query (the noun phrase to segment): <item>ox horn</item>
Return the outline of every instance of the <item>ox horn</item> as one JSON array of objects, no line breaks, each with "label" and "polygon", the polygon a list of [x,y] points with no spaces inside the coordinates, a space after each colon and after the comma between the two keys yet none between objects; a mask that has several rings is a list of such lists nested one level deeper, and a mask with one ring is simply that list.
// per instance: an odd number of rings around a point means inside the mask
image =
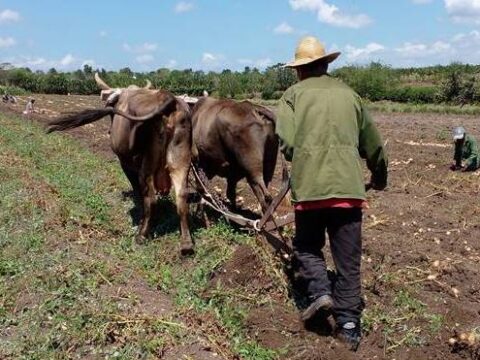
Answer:
[{"label": "ox horn", "polygon": [[147,79],[146,82],[146,87],[145,85],[144,89],[150,89],[152,88],[152,84],[150,80]]},{"label": "ox horn", "polygon": [[100,77],[98,73],[96,72],[94,77],[97,84],[100,88],[100,89],[105,90],[109,90],[112,88],[104,82]]}]

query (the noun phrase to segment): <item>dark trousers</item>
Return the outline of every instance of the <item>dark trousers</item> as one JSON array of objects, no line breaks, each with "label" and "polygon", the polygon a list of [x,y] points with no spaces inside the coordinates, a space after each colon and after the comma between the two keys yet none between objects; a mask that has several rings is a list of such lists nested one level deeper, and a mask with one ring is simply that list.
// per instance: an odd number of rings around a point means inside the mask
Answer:
[{"label": "dark trousers", "polygon": [[[305,285],[307,294],[312,301],[322,295],[332,295],[334,302],[334,314],[337,322],[358,321],[364,306],[361,294],[361,280],[360,276],[361,254],[361,238],[362,210],[358,208],[347,209],[339,208],[327,208],[318,210],[296,211],[295,216],[296,220],[296,235],[293,241],[294,257],[294,267],[299,281]],[[322,250],[325,244],[326,231],[328,232],[331,251],[336,270],[336,276],[333,285],[327,274],[325,259]]]}]

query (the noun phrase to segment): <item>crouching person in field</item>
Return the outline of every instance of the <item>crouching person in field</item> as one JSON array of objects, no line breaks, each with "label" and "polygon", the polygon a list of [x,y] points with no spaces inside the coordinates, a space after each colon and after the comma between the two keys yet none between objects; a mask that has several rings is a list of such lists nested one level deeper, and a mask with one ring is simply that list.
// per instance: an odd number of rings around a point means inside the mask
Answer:
[{"label": "crouching person in field", "polygon": [[460,170],[464,172],[477,170],[480,166],[480,161],[478,147],[477,142],[474,137],[466,133],[465,129],[462,127],[456,127],[453,132],[453,138],[455,143],[454,158],[454,163],[451,165],[450,170],[455,171]]},{"label": "crouching person in field", "polygon": [[[323,45],[312,36],[302,39],[296,50],[295,61],[287,65],[296,70],[300,82],[288,89],[280,101],[276,131],[281,141],[281,148],[286,157],[292,164],[291,184],[296,218],[296,235],[293,241],[294,255],[294,267],[298,280],[306,285],[307,294],[311,303],[301,316],[304,321],[312,319],[319,312],[332,312],[336,322],[336,335],[353,350],[357,350],[361,337],[361,314],[364,306],[361,294],[361,280],[360,271],[362,247],[361,237],[362,209],[366,199],[364,179],[360,158],[366,159],[368,167],[372,173],[371,185],[374,189],[383,190],[387,183],[387,159],[379,133],[357,94],[345,84],[327,75],[328,64],[336,59],[341,53],[326,54]],[[335,265],[337,278],[333,286],[328,277],[325,260],[322,250],[328,232],[331,250]]]},{"label": "crouching person in field", "polygon": [[35,112],[35,108],[34,103],[35,105],[35,99],[31,98],[27,103],[24,111],[23,112],[24,115],[29,115]]}]

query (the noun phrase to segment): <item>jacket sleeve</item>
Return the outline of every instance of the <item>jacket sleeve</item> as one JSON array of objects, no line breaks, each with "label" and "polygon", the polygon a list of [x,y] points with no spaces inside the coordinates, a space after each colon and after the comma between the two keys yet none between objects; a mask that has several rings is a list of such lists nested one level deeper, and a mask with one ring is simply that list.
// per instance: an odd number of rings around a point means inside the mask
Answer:
[{"label": "jacket sleeve", "polygon": [[385,188],[387,184],[388,172],[387,170],[388,166],[388,160],[381,137],[371,117],[362,103],[361,108],[361,112],[359,142],[359,152],[362,158],[366,159],[367,165],[372,174],[372,182],[376,189],[381,190]]},{"label": "jacket sleeve", "polygon": [[465,168],[469,170],[473,170],[476,169],[477,160],[478,154],[478,146],[475,140],[469,139],[467,146],[468,148],[468,156],[466,160],[465,161]]},{"label": "jacket sleeve", "polygon": [[288,161],[292,161],[294,149],[295,130],[294,115],[294,109],[292,101],[288,98],[288,93],[285,93],[281,99],[278,108],[276,131],[279,137],[280,149]]}]

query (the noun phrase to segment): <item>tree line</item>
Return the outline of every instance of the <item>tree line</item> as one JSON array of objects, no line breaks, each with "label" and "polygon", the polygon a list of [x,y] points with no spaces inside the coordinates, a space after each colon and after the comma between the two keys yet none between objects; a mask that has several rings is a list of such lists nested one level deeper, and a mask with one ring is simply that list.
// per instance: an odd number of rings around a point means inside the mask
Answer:
[{"label": "tree line", "polygon": [[[97,95],[99,91],[94,79],[94,72],[98,71],[103,79],[113,87],[125,87],[132,84],[143,86],[148,78],[156,88],[165,89],[177,94],[201,95],[204,90],[215,96],[238,99],[257,98],[268,100],[278,99],[287,88],[296,82],[296,75],[292,70],[277,64],[262,71],[255,68],[246,67],[243,71],[225,70],[221,72],[213,72],[195,71],[191,69],[179,70],[160,69],[145,73],[134,72],[127,67],[118,71],[95,70],[87,64],[81,69],[71,72],[60,72],[53,68],[46,72],[40,71],[33,71],[27,68],[14,68],[9,63],[0,64],[0,90],[14,94],[31,93]],[[331,75],[340,79],[350,85],[361,96],[371,101],[387,100],[410,103],[458,103],[463,104],[480,102],[480,88],[478,82],[480,71],[480,66],[455,63],[445,66],[397,69],[380,63],[372,63],[364,66],[346,66],[332,71]]]}]

